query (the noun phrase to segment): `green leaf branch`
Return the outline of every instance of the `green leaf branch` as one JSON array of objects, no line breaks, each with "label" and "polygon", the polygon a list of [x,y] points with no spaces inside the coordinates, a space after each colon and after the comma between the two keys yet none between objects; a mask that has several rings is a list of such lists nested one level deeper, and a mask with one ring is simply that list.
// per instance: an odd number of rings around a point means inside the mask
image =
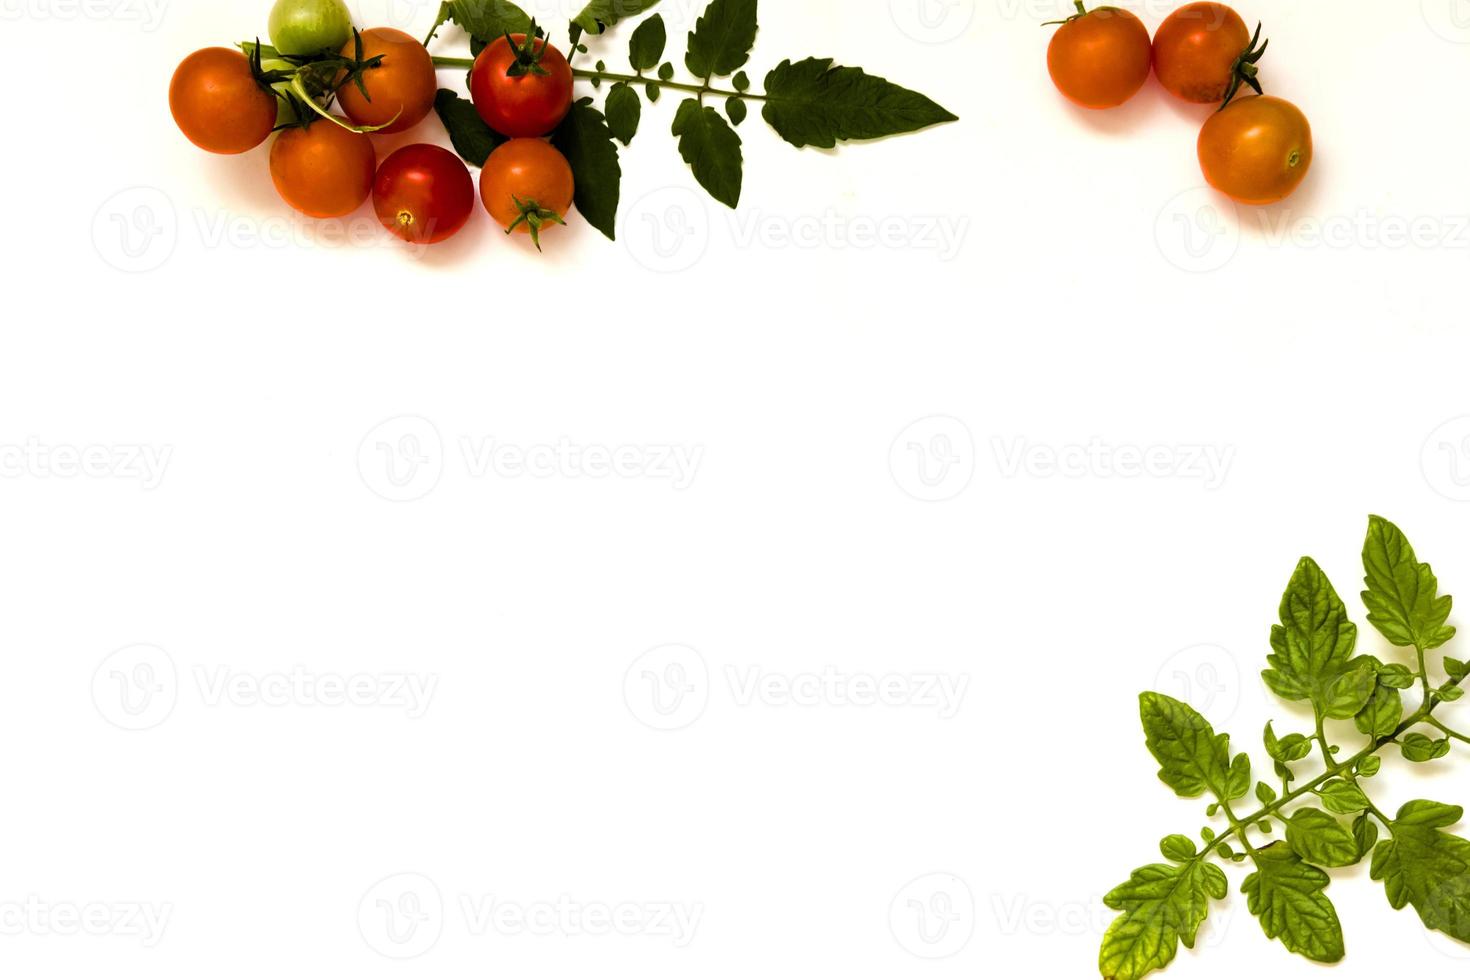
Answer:
[{"label": "green leaf branch", "polygon": [[[1207,815],[1224,818],[1224,828],[1203,827],[1200,846],[1182,834],[1166,836],[1159,847],[1167,863],[1145,865],[1105,896],[1104,903],[1120,913],[1103,936],[1099,969],[1108,980],[1135,980],[1172,963],[1181,944],[1191,949],[1212,903],[1227,898],[1227,878],[1212,861],[1253,864],[1241,888],[1266,937],[1315,962],[1336,963],[1346,954],[1341,924],[1326,892],[1331,880],[1324,868],[1348,867],[1370,857],[1370,878],[1382,882],[1391,908],[1414,907],[1425,926],[1470,944],[1470,842],[1445,831],[1463,817],[1462,807],[1423,800],[1408,801],[1391,817],[1368,796],[1385,750],[1394,745],[1409,763],[1428,763],[1447,755],[1451,740],[1470,740],[1434,715],[1444,705],[1459,699],[1470,664],[1443,656],[1443,681],[1431,673],[1428,654],[1455,636],[1448,622],[1452,603],[1396,525],[1372,516],[1362,552],[1367,620],[1391,647],[1413,652],[1412,666],[1356,652],[1357,630],[1327,576],[1311,558],[1302,559],[1287,584],[1270,637],[1264,683],[1284,700],[1307,703],[1314,721],[1312,732],[1278,735],[1269,722],[1262,738],[1280,788],[1263,780],[1255,783],[1256,810],[1239,814],[1254,777],[1248,754],[1231,754],[1230,740],[1188,704],[1152,691],[1139,697],[1146,746],[1159,764],[1159,778],[1182,798],[1208,798]],[[1345,757],[1328,735],[1328,721],[1350,722],[1367,740]],[[1323,771],[1299,784],[1293,767],[1317,753]],[[1401,692],[1418,686],[1418,707],[1406,715]]]},{"label": "green leaf branch", "polygon": [[[655,0],[594,0],[568,25],[569,60],[590,52],[589,43],[601,43],[617,25],[641,17],[628,42],[626,71],[612,70],[600,59],[593,68],[573,66],[574,77],[607,94],[600,110],[596,98],[582,98],[552,140],[569,158],[575,175],[578,210],[610,238],[614,238],[621,177],[617,144],[628,146],[637,135],[643,118],[643,99],[655,104],[666,89],[688,95],[676,111],[671,132],[696,181],[719,202],[734,209],[742,197],[744,169],[743,142],[737,130],[748,117],[750,103],[760,106],[763,119],[791,146],[831,148],[844,141],[880,139],[958,120],[956,116],[927,97],[856,68],[836,66],[830,57],[784,61],[766,75],[758,91],[745,71],[759,33],[758,0],[711,0],[688,35],[682,65],[690,78],[680,80],[673,61],[665,58],[670,37]],[[472,56],[506,33],[525,33],[534,28],[531,18],[515,4],[504,0],[451,0],[443,3],[426,45],[453,21],[470,36]],[[479,151],[500,141],[446,89],[436,104],[454,145],[472,164],[484,164]],[[474,58],[435,56],[440,68],[473,68]]]}]

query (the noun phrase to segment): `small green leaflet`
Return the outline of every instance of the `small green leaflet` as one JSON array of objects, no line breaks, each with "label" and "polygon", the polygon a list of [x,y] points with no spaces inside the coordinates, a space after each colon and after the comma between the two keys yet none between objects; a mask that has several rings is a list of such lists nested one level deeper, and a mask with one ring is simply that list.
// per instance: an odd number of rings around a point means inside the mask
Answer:
[{"label": "small green leaflet", "polygon": [[[1159,778],[1180,796],[1188,798],[1198,797],[1208,790],[1218,795],[1224,793],[1231,780],[1231,763],[1228,735],[1216,734],[1206,719],[1188,705],[1163,694],[1147,692],[1140,696],[1140,714],[1148,748],[1160,765]],[[1249,772],[1246,776],[1248,789]]]},{"label": "small green leaflet", "polygon": [[742,140],[713,107],[701,107],[697,99],[689,98],[680,105],[673,124],[673,134],[679,138],[679,150],[685,161],[690,165],[696,179],[715,199],[733,209],[738,206],[743,180]]},{"label": "small green leaflet", "polygon": [[1372,695],[1362,709],[1354,716],[1354,723],[1360,733],[1377,737],[1388,736],[1394,732],[1402,718],[1403,712],[1402,700],[1399,691],[1382,683],[1378,683]]},{"label": "small green leaflet", "polygon": [[1397,910],[1411,903],[1427,927],[1443,932],[1463,942],[1470,942],[1470,842],[1439,829],[1457,824],[1463,813],[1463,808],[1422,800],[1410,802],[1401,808],[1390,826],[1391,838],[1378,843],[1373,855],[1370,872],[1373,879],[1383,881],[1389,902]]},{"label": "small green leaflet", "polygon": [[1177,834],[1168,836],[1161,841],[1160,846],[1161,853],[1166,859],[1179,863],[1184,863],[1197,855],[1196,845],[1189,837]]},{"label": "small green leaflet", "polygon": [[572,23],[584,29],[588,34],[599,35],[623,19],[639,15],[655,6],[660,0],[592,0],[583,11],[574,18]]},{"label": "small green leaflet", "polygon": [[1311,700],[1318,702],[1347,665],[1356,641],[1356,628],[1348,619],[1345,607],[1325,575],[1311,558],[1302,558],[1283,595],[1279,610],[1280,624],[1272,627],[1270,641],[1274,652],[1266,658],[1272,669],[1263,672],[1263,679],[1276,694],[1290,701]]},{"label": "small green leaflet", "polygon": [[483,167],[491,152],[506,140],[486,125],[471,102],[460,97],[452,90],[440,89],[435,97],[435,108],[447,131],[454,147],[461,157],[474,166]]},{"label": "small green leaflet", "polygon": [[1360,788],[1344,779],[1334,779],[1329,781],[1316,791],[1324,806],[1333,813],[1344,814],[1356,813],[1368,808],[1369,802]]},{"label": "small green leaflet", "polygon": [[1312,752],[1312,742],[1308,737],[1298,734],[1289,734],[1279,739],[1275,735],[1271,723],[1267,722],[1264,734],[1265,748],[1272,759],[1278,762],[1289,762],[1300,761]]},{"label": "small green leaflet", "polygon": [[1363,852],[1351,832],[1335,817],[1314,807],[1305,807],[1292,814],[1286,821],[1286,840],[1291,849],[1305,861],[1327,867],[1343,867],[1352,865],[1361,859]]},{"label": "small green leaflet", "polygon": [[730,75],[747,63],[758,31],[757,14],[757,0],[712,0],[689,35],[685,65],[691,73],[701,79]]},{"label": "small green leaflet", "polygon": [[616,239],[616,217],[620,197],[621,171],[617,146],[603,116],[587,98],[574,104],[566,119],[552,135],[551,141],[566,157],[572,168],[575,182],[575,205],[586,220],[610,239]]},{"label": "small green leaflet", "polygon": [[916,131],[959,118],[928,98],[856,68],[834,67],[831,58],[809,58],[795,62],[785,60],[765,77],[766,100],[762,116],[784,140],[799,148],[810,146],[833,148],[840,141],[873,139]]},{"label": "small green leaflet", "polygon": [[1323,871],[1305,862],[1285,844],[1276,842],[1258,850],[1254,856],[1257,870],[1245,879],[1242,890],[1247,897],[1249,911],[1257,916],[1267,937],[1280,940],[1287,949],[1317,962],[1332,963],[1341,960],[1345,952],[1341,927],[1333,906],[1324,893],[1330,879]]},{"label": "small green leaflet", "polygon": [[[1320,702],[1325,717],[1336,719],[1349,719],[1357,715],[1372,697],[1378,682],[1377,673],[1370,662],[1357,662],[1352,664],[1328,684]],[[1369,658],[1360,658],[1365,661]]]},{"label": "small green leaflet", "polygon": [[630,42],[630,63],[634,70],[640,72],[651,70],[660,63],[667,44],[667,35],[665,23],[661,15],[656,14],[640,23],[633,33]]},{"label": "small green leaflet", "polygon": [[1433,740],[1419,732],[1409,732],[1399,739],[1401,753],[1406,760],[1417,763],[1429,762],[1444,757],[1451,749],[1447,738]]},{"label": "small green leaflet", "polygon": [[1209,899],[1221,900],[1227,895],[1228,883],[1219,868],[1201,861],[1192,861],[1180,867],[1163,864],[1148,865],[1133,871],[1129,881],[1111,891],[1103,900],[1107,906],[1122,913],[1109,927],[1103,940],[1099,961],[1102,975],[1113,980],[1135,980],[1166,966],[1176,957],[1179,942],[1192,949],[1199,927],[1208,915]]},{"label": "small green leaflet", "polygon": [[638,129],[641,119],[641,101],[636,92],[629,84],[620,82],[610,89],[606,103],[606,119],[608,127],[614,136],[625,146],[631,143]]},{"label": "small green leaflet", "polygon": [[1425,650],[1440,646],[1454,636],[1455,628],[1445,625],[1453,604],[1450,596],[1437,596],[1437,580],[1428,564],[1418,562],[1413,549],[1399,528],[1380,517],[1369,518],[1369,528],[1362,555],[1367,588],[1361,596],[1369,611],[1368,621],[1394,645]]}]

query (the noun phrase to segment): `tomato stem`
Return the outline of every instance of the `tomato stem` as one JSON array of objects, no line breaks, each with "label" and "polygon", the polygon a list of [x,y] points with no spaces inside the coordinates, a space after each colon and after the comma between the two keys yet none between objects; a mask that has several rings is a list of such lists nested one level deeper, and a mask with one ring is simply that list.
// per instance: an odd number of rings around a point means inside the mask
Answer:
[{"label": "tomato stem", "polygon": [[[660,87],[700,94],[764,101],[767,97],[760,94],[714,88],[707,84],[703,85],[674,81],[666,81],[641,75],[572,68],[572,74],[579,79],[636,84],[654,84]],[[473,69],[474,59],[443,56],[433,56],[435,67],[451,69]]]}]

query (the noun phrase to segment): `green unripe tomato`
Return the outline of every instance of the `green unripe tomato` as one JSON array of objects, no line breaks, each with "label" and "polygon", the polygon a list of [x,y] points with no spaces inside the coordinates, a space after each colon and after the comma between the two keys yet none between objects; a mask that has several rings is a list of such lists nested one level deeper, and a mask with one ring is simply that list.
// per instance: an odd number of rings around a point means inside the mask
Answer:
[{"label": "green unripe tomato", "polygon": [[351,15],[343,0],[277,0],[270,14],[268,28],[272,44],[280,54],[299,56],[315,55],[324,51],[338,52],[352,36]]}]

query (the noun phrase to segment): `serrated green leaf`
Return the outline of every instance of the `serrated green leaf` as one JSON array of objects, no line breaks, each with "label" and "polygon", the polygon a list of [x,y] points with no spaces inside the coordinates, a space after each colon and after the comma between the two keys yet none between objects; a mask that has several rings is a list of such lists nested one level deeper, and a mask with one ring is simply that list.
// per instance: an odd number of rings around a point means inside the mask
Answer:
[{"label": "serrated green leaf", "polygon": [[1362,554],[1367,589],[1361,594],[1368,611],[1368,621],[1394,645],[1426,650],[1438,647],[1454,636],[1455,628],[1445,625],[1453,604],[1451,596],[1439,596],[1437,582],[1430,565],[1418,561],[1411,546],[1399,528],[1381,517],[1372,516]]},{"label": "serrated green leaf", "polygon": [[1219,796],[1225,792],[1232,764],[1229,752],[1227,735],[1217,735],[1206,719],[1188,705],[1166,695],[1146,691],[1140,698],[1140,714],[1148,748],[1160,765],[1159,778],[1181,797],[1192,798],[1209,791]]},{"label": "serrated green leaf", "polygon": [[1299,761],[1309,755],[1312,749],[1312,742],[1307,736],[1292,733],[1278,739],[1268,721],[1264,733],[1264,741],[1266,750],[1273,760],[1283,763]]},{"label": "serrated green leaf", "polygon": [[1324,892],[1331,879],[1319,869],[1305,862],[1282,842],[1276,842],[1258,850],[1254,856],[1257,870],[1245,879],[1242,890],[1247,897],[1249,911],[1257,916],[1267,937],[1280,940],[1287,949],[1318,962],[1333,963],[1342,959],[1344,952],[1342,930],[1334,908]]},{"label": "serrated green leaf", "polygon": [[1373,693],[1366,704],[1354,717],[1355,726],[1361,733],[1375,737],[1387,736],[1393,733],[1403,716],[1402,699],[1398,690],[1380,683],[1376,685]]},{"label": "serrated green leaf", "polygon": [[1352,783],[1343,779],[1332,779],[1315,791],[1324,806],[1333,813],[1344,814],[1356,813],[1368,808],[1369,802],[1362,790]]},{"label": "serrated green leaf", "polygon": [[667,43],[667,32],[665,23],[661,15],[655,14],[638,25],[630,40],[630,63],[635,70],[640,72],[649,70],[658,65],[664,54]]},{"label": "serrated green leaf", "polygon": [[782,138],[796,147],[814,146],[831,149],[840,141],[871,139],[916,131],[959,118],[926,97],[856,68],[834,67],[830,58],[809,58],[798,62],[784,61],[766,76],[763,116]]},{"label": "serrated green leaf", "polygon": [[1387,898],[1394,909],[1402,909],[1407,903],[1412,905],[1428,928],[1443,932],[1463,942],[1470,942],[1470,842],[1441,830],[1458,822],[1463,814],[1462,808],[1423,800],[1410,802],[1400,809],[1389,828],[1391,839],[1380,842],[1374,852],[1370,872],[1372,879],[1384,882]]},{"label": "serrated green leaf", "polygon": [[507,33],[527,33],[532,19],[523,9],[508,0],[449,0],[450,18],[470,35],[483,43],[491,41]]},{"label": "serrated green leaf", "polygon": [[1270,688],[1281,697],[1291,701],[1310,700],[1320,706],[1326,704],[1328,690],[1347,668],[1356,641],[1356,628],[1348,619],[1345,607],[1325,575],[1312,559],[1303,557],[1295,570],[1283,595],[1279,609],[1280,622],[1271,629],[1272,654],[1267,657],[1271,669],[1263,672],[1263,678]]},{"label": "serrated green leaf", "polygon": [[742,143],[739,137],[714,107],[702,107],[697,99],[691,98],[681,103],[673,124],[673,134],[678,137],[681,156],[690,166],[697,181],[718,201],[731,208],[738,207],[743,179]]},{"label": "serrated green leaf", "polygon": [[489,128],[471,102],[460,97],[452,90],[440,89],[435,98],[435,108],[449,135],[456,152],[466,161],[476,167],[483,167],[491,152],[507,139]]},{"label": "serrated green leaf", "polygon": [[593,0],[571,22],[583,29],[589,34],[599,35],[623,19],[636,16],[650,9],[657,4],[660,0]]},{"label": "serrated green leaf", "polygon": [[1179,944],[1192,949],[1199,929],[1208,914],[1209,901],[1223,899],[1229,886],[1220,868],[1198,860],[1183,866],[1156,864],[1136,869],[1127,882],[1110,892],[1103,900],[1107,906],[1122,913],[1109,927],[1103,940],[1098,964],[1102,975],[1113,980],[1135,980],[1166,966],[1175,958]]},{"label": "serrated green leaf", "polygon": [[1353,835],[1336,817],[1314,807],[1306,807],[1298,810],[1286,819],[1286,840],[1291,849],[1305,861],[1327,867],[1345,867],[1356,863],[1363,853]]},{"label": "serrated green leaf", "polygon": [[1162,840],[1160,846],[1161,853],[1166,859],[1182,864],[1197,855],[1197,849],[1193,841],[1184,835],[1170,835]]},{"label": "serrated green leaf", "polygon": [[1447,738],[1434,740],[1419,732],[1411,732],[1402,736],[1399,740],[1401,752],[1404,758],[1410,762],[1423,763],[1438,759],[1448,754],[1450,747]]},{"label": "serrated green leaf", "polygon": [[616,223],[622,176],[617,146],[602,114],[592,105],[590,97],[576,102],[565,119],[551,137],[551,141],[566,157],[573,170],[577,211],[593,226],[610,239],[616,238]]},{"label": "serrated green leaf", "polygon": [[629,84],[620,82],[612,87],[608,94],[606,104],[606,122],[614,137],[626,146],[630,144],[636,135],[641,119],[642,103],[636,92]]},{"label": "serrated green leaf", "polygon": [[701,79],[729,75],[747,63],[758,31],[756,0],[712,0],[689,35],[686,66],[691,73]]}]

